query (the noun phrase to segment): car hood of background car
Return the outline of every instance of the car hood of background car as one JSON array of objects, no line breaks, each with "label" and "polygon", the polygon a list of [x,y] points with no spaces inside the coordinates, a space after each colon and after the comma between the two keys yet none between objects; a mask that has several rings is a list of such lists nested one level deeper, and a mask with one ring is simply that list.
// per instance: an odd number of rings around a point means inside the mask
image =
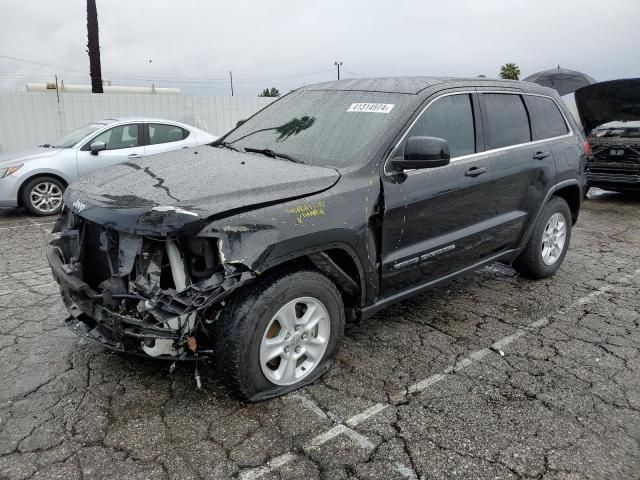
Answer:
[{"label": "car hood of background car", "polygon": [[608,81],[594,84],[576,90],[575,95],[576,106],[586,135],[598,126],[611,121],[621,121],[640,120],[640,78]]},{"label": "car hood of background car", "polygon": [[30,149],[0,154],[0,167],[10,166],[15,164],[38,158],[44,158],[54,156],[62,150],[60,149],[40,147],[36,147]]},{"label": "car hood of background car", "polygon": [[130,162],[96,171],[71,184],[65,191],[64,203],[75,212],[92,221],[135,234],[165,235],[183,230],[186,224],[192,224],[189,230],[201,228],[206,218],[227,216],[246,209],[314,194],[332,187],[341,176],[335,169],[300,164],[279,158],[271,158],[260,154],[236,152],[228,149],[204,146],[147,157],[134,163]]}]

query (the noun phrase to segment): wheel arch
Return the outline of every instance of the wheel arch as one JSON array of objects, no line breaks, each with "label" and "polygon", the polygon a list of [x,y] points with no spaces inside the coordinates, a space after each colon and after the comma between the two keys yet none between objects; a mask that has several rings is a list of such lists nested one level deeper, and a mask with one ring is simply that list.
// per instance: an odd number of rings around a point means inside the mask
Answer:
[{"label": "wheel arch", "polygon": [[580,189],[580,185],[577,179],[570,179],[559,183],[550,188],[545,197],[543,203],[542,201],[535,216],[530,223],[525,234],[523,235],[520,243],[518,249],[523,249],[527,244],[535,228],[535,226],[545,206],[554,195],[564,199],[568,203],[572,217],[572,224],[576,223],[578,216],[581,203]]},{"label": "wheel arch", "polygon": [[324,244],[291,253],[285,256],[276,258],[264,265],[264,269],[259,274],[271,274],[283,269],[292,268],[312,268],[321,272],[334,282],[341,293],[347,307],[357,309],[364,305],[366,290],[366,278],[363,264],[355,249],[346,244],[340,243]]},{"label": "wheel arch", "polygon": [[554,191],[552,196],[556,196],[564,199],[567,203],[571,211],[572,220],[572,224],[575,224],[578,218],[581,202],[581,192],[578,184],[570,184]]}]

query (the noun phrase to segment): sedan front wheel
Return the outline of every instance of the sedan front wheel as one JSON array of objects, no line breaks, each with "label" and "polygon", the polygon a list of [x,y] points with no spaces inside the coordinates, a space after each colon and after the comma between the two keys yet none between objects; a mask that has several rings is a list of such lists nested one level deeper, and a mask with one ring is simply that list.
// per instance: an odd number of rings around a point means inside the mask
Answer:
[{"label": "sedan front wheel", "polygon": [[63,202],[62,198],[65,187],[61,181],[53,177],[45,176],[33,178],[27,183],[22,192],[22,205],[35,215],[40,216],[56,215],[62,210]]}]

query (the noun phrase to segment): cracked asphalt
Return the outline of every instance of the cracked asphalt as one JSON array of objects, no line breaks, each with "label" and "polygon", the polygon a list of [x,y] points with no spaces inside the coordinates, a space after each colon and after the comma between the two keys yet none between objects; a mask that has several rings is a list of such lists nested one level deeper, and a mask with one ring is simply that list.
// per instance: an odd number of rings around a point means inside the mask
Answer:
[{"label": "cracked asphalt", "polygon": [[451,284],[385,310],[369,321],[349,325],[335,367],[316,384],[283,398],[246,406],[228,395],[210,366],[201,367],[205,389],[196,390],[192,365],[181,365],[171,375],[167,363],[113,354],[78,339],[63,326],[65,312],[44,258],[52,224],[49,219],[28,218],[19,210],[0,210],[0,479],[227,479],[453,479],[457,478],[640,479],[640,198],[593,191],[583,207],[564,265],[554,278],[535,282],[518,277],[510,267],[495,264]]}]

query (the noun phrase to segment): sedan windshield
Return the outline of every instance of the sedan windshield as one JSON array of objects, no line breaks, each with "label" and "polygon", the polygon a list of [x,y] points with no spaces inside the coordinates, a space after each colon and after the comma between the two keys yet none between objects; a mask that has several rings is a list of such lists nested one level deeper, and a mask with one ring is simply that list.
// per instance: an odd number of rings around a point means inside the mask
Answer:
[{"label": "sedan windshield", "polygon": [[106,125],[105,123],[91,123],[77,129],[67,134],[50,145],[51,147],[56,148],[71,148],[87,136]]},{"label": "sedan windshield", "polygon": [[240,150],[247,149],[277,158],[281,158],[312,165],[338,168],[353,165],[363,160],[386,130],[392,127],[415,97],[408,95],[374,92],[348,91],[320,91],[300,90],[287,95],[258,113],[224,138],[223,146]]}]

